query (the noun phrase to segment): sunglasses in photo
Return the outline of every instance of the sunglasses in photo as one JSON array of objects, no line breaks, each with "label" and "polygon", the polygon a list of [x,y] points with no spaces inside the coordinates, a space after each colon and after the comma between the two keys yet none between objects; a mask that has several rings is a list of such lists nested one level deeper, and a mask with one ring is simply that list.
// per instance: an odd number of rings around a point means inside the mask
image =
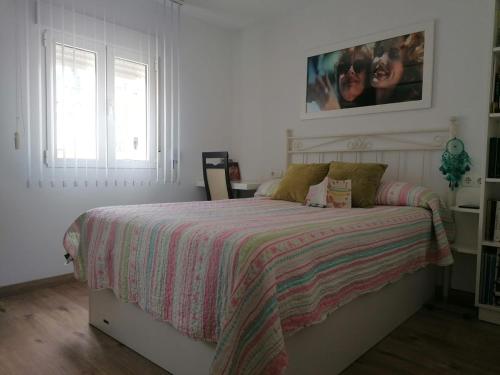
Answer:
[{"label": "sunglasses in photo", "polygon": [[354,72],[357,74],[367,70],[368,66],[367,62],[363,60],[355,60],[352,64],[347,62],[343,62],[338,65],[337,69],[339,73],[340,74],[344,74],[348,72],[352,65],[352,67]]}]

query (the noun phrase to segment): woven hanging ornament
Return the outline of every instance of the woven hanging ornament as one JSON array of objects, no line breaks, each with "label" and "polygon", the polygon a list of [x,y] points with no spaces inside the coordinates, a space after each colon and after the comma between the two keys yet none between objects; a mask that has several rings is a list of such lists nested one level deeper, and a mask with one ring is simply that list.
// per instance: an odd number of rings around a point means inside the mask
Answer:
[{"label": "woven hanging ornament", "polygon": [[442,155],[441,160],[442,163],[439,169],[444,175],[446,180],[449,181],[449,186],[452,191],[458,187],[463,175],[470,170],[471,160],[465,149],[463,141],[456,137],[454,137],[447,142],[445,150]]}]

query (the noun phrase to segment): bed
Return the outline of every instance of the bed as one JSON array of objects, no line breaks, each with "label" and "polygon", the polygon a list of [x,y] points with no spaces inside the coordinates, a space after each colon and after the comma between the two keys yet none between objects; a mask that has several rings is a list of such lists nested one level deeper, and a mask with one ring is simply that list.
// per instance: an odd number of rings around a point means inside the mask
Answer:
[{"label": "bed", "polygon": [[[65,248],[74,260],[76,278],[87,281],[91,290],[90,323],[129,346],[174,374],[270,374],[337,373],[417,310],[432,295],[435,284],[435,272],[429,265],[449,265],[452,261],[445,224],[446,215],[441,208],[439,197],[426,191],[417,191],[407,206],[379,206],[369,209],[323,209],[264,198],[97,208],[84,213],[72,224],[64,239]],[[288,132],[287,147],[290,160],[302,150],[302,162],[311,162],[313,153],[321,160],[330,152],[345,158],[363,148],[368,152],[394,152],[389,146],[383,151],[348,137],[332,138],[335,145],[346,144],[348,151],[323,151],[326,137],[304,137],[300,140]],[[439,128],[429,144],[413,138],[411,151],[434,152],[442,148],[442,140],[438,145]],[[318,141],[321,148],[304,144]],[[400,141],[392,135],[386,139]]]}]

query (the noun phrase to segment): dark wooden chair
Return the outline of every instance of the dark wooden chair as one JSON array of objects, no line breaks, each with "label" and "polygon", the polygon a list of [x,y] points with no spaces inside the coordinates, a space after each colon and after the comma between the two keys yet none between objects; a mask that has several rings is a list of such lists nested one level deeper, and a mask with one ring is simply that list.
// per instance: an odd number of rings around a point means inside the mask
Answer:
[{"label": "dark wooden chair", "polygon": [[[207,195],[207,200],[211,200],[232,199],[233,197],[229,173],[229,163],[228,152],[203,152],[202,155],[203,175],[206,193]],[[218,164],[207,163],[207,159],[219,159]]]}]

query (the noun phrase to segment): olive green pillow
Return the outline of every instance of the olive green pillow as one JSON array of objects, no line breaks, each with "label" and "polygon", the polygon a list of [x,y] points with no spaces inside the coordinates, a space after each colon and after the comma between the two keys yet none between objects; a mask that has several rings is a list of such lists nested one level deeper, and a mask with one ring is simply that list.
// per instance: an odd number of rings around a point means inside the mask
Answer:
[{"label": "olive green pillow", "polygon": [[352,192],[352,207],[371,207],[375,205],[375,196],[382,177],[387,167],[387,164],[371,163],[359,163],[337,162],[331,162],[328,174],[329,178],[337,180],[351,180]]},{"label": "olive green pillow", "polygon": [[316,164],[290,164],[285,175],[278,186],[277,190],[272,194],[272,199],[304,203],[306,197],[310,186],[320,183],[326,176],[329,170],[330,165],[327,163],[320,163]]}]

